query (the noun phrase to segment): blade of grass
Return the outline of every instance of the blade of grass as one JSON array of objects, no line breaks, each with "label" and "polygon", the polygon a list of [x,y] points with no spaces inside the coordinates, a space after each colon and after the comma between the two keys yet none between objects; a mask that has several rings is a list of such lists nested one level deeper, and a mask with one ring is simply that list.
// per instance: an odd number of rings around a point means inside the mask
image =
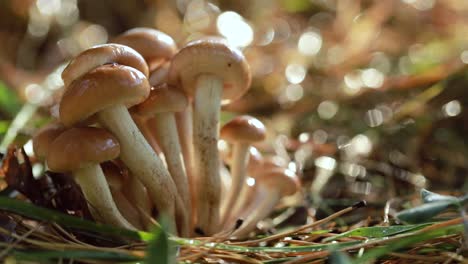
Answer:
[{"label": "blade of grass", "polygon": [[385,226],[365,227],[354,229],[335,236],[324,239],[323,242],[327,242],[335,240],[340,238],[354,236],[360,236],[370,238],[375,238],[386,237],[406,232],[415,230],[430,225],[429,223],[427,224],[410,225],[394,226]]},{"label": "blade of grass", "polygon": [[0,197],[0,209],[30,218],[50,223],[52,222],[66,227],[89,231],[109,235],[114,235],[118,237],[123,237],[137,240],[148,241],[153,237],[150,233],[141,231],[135,231],[118,228],[93,222],[67,215],[48,209],[39,207],[29,203],[15,199],[4,197]]},{"label": "blade of grass", "polygon": [[115,262],[120,262],[141,261],[141,258],[133,255],[114,252],[104,252],[93,250],[68,250],[64,251],[46,250],[14,250],[10,252],[10,256],[13,256],[16,260],[31,261],[52,261],[60,259],[64,259],[83,260],[87,259],[90,260],[103,260]]}]

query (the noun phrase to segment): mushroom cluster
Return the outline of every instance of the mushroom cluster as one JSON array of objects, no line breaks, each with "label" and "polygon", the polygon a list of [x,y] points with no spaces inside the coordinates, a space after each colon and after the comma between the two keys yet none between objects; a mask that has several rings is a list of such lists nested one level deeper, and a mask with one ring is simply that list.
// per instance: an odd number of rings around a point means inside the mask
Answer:
[{"label": "mushroom cluster", "polygon": [[[213,235],[230,230],[230,235],[240,238],[244,237],[255,228],[256,223],[269,215],[282,197],[294,194],[299,186],[297,176],[286,168],[268,162],[252,145],[266,138],[266,129],[258,119],[250,116],[238,116],[220,128],[220,107],[239,98],[249,89],[251,78],[249,67],[242,53],[229,45],[222,38],[210,37],[190,42],[179,50],[170,36],[154,29],[136,28],[121,34],[110,43],[93,47],[76,56],[63,71],[64,92],[60,100],[58,119],[38,131],[32,142],[37,157],[46,162],[49,170],[72,175],[81,188],[96,221],[131,229],[149,229],[158,217],[165,215],[176,228],[175,232],[180,236]],[[232,145],[232,152],[227,155],[220,155],[218,148],[220,137]],[[245,219],[239,228],[232,230],[238,218]]]}]

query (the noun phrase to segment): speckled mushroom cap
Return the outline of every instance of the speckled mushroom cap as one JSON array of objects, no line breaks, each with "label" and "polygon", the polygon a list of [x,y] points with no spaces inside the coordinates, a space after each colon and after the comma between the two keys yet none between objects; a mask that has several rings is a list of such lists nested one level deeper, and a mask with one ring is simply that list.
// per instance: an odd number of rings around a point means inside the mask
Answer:
[{"label": "speckled mushroom cap", "polygon": [[223,78],[223,84],[222,103],[225,104],[235,100],[242,96],[250,87],[251,79],[250,68],[241,51],[228,45],[224,40],[220,38],[211,37],[190,42],[175,55],[172,60],[168,78],[169,84],[179,84],[189,97],[193,97],[197,77],[202,74],[212,74]]},{"label": "speckled mushroom cap", "polygon": [[179,112],[185,109],[188,104],[188,100],[184,93],[179,90],[164,83],[152,89],[147,99],[143,102],[132,108],[132,112],[137,114],[141,116],[153,116],[158,113],[165,112]]},{"label": "speckled mushroom cap", "polygon": [[129,66],[136,69],[142,73],[147,77],[149,73],[148,67],[144,59],[140,54],[130,47],[118,44],[105,44],[101,45],[95,46],[82,52],[71,61],[62,73],[62,77],[65,89],[68,89],[68,87],[72,82],[88,72],[102,65],[115,63],[117,64]]},{"label": "speckled mushroom cap", "polygon": [[66,126],[71,126],[79,122],[108,107],[118,104],[122,104],[130,107],[143,101],[149,96],[150,88],[147,78],[139,71],[131,67],[115,64],[101,66],[87,73],[80,78],[72,82],[63,96],[60,105],[60,120]]},{"label": "speckled mushroom cap", "polygon": [[51,143],[62,133],[66,130],[63,124],[56,122],[52,122],[43,127],[37,131],[33,137],[33,149],[36,157],[41,160],[46,160],[47,156]]},{"label": "speckled mushroom cap", "polygon": [[299,179],[296,174],[292,171],[288,169],[276,168],[268,170],[261,174],[255,177],[256,183],[261,184],[273,189],[278,189],[282,196],[289,196],[294,194],[299,189],[300,185]]},{"label": "speckled mushroom cap", "polygon": [[122,44],[128,46],[132,48],[142,55],[146,62],[150,65],[155,62],[162,60],[170,60],[174,56],[177,51],[177,47],[173,39],[168,35],[162,32],[155,29],[149,28],[134,28],[123,33],[114,39],[112,42]]},{"label": "speckled mushroom cap", "polygon": [[266,129],[263,123],[259,120],[253,117],[245,115],[236,117],[227,123],[221,128],[220,133],[220,137],[230,142],[238,142],[249,143],[261,141],[265,139],[266,135]]},{"label": "speckled mushroom cap", "polygon": [[117,140],[112,134],[101,128],[89,127],[83,127],[79,128],[71,128],[65,131],[56,138],[50,146],[49,152],[47,158],[47,164],[51,171],[58,172],[66,172],[71,171],[91,165],[117,158],[120,153],[120,146]]}]

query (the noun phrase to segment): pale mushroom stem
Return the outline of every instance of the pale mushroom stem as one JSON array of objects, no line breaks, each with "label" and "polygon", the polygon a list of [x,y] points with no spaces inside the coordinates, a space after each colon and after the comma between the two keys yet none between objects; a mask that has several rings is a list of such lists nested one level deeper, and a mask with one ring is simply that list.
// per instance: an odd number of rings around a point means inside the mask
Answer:
[{"label": "pale mushroom stem", "polygon": [[214,75],[202,74],[197,78],[193,106],[193,126],[194,160],[197,181],[197,193],[198,197],[197,202],[198,216],[197,223],[199,228],[207,235],[213,234],[218,230],[219,222],[219,211],[221,190],[221,186],[219,174],[219,166],[220,161],[217,146],[219,135],[219,118],[223,85],[222,79]]},{"label": "pale mushroom stem", "polygon": [[134,230],[136,228],[125,219],[119,211],[113,199],[107,182],[104,174],[101,168],[98,164],[88,166],[78,169],[72,172],[77,182],[80,186],[87,201],[93,209],[89,211],[99,214],[95,217],[98,219],[102,219],[108,224]]},{"label": "pale mushroom stem", "polygon": [[162,149],[164,154],[168,169],[176,185],[179,194],[184,204],[187,215],[191,215],[191,208],[188,182],[180,146],[178,132],[174,115],[172,112],[162,112],[157,114],[148,122],[153,122]]},{"label": "pale mushroom stem", "polygon": [[142,224],[140,215],[139,215],[137,210],[124,195],[121,190],[116,190],[111,187],[110,190],[113,198],[116,204],[119,211],[124,217],[127,220],[134,226],[138,229],[140,230],[144,229]]},{"label": "pale mushroom stem", "polygon": [[155,152],[160,156],[162,151],[154,135],[146,123],[146,120],[142,118],[135,115],[132,117],[139,130],[140,130],[144,137],[150,145]]},{"label": "pale mushroom stem", "polygon": [[233,155],[231,171],[231,185],[228,191],[227,195],[226,200],[223,201],[221,209],[221,223],[224,224],[227,220],[229,216],[229,212],[232,212],[232,208],[234,207],[243,188],[245,183],[247,162],[248,162],[249,150],[250,144],[240,143],[234,143],[232,155]]},{"label": "pale mushroom stem", "polygon": [[153,206],[148,196],[148,192],[140,180],[132,175],[131,176],[129,181],[129,185],[125,193],[127,196],[129,201],[134,204],[139,212],[141,220],[146,230],[150,230],[153,225],[153,219],[151,218]]},{"label": "pale mushroom stem", "polygon": [[250,199],[253,195],[254,191],[254,187],[250,186],[245,183],[244,184],[244,185],[238,196],[237,200],[234,206],[228,215],[228,219],[224,222],[223,229],[232,228],[235,224],[235,222],[239,219],[239,215],[240,215],[248,208],[248,204],[250,204]]},{"label": "pale mushroom stem", "polygon": [[104,126],[111,131],[120,142],[121,150],[120,158],[126,165],[132,173],[135,176],[145,185],[152,200],[158,209],[160,214],[164,214],[176,224],[180,229],[180,235],[185,236],[188,230],[187,222],[188,222],[187,216],[183,208],[183,204],[172,179],[169,173],[160,159],[147,142],[133,121],[128,111],[124,105],[115,105],[99,112],[98,117]]},{"label": "pale mushroom stem", "polygon": [[258,222],[259,221],[269,216],[281,198],[280,192],[276,190],[272,190],[260,185],[261,186],[257,186],[256,194],[253,202],[249,208],[242,213],[241,218],[244,218],[243,224],[239,227],[231,236],[239,239],[244,238],[253,230],[254,230]]},{"label": "pale mushroom stem", "polygon": [[196,204],[196,197],[197,189],[196,191],[197,181],[196,176],[194,172],[193,165],[193,129],[192,124],[193,120],[192,115],[192,108],[190,104],[182,111],[175,113],[176,122],[179,133],[179,139],[183,156],[186,173],[188,180],[192,212],[191,219],[191,226],[193,226],[196,218],[197,205]]}]

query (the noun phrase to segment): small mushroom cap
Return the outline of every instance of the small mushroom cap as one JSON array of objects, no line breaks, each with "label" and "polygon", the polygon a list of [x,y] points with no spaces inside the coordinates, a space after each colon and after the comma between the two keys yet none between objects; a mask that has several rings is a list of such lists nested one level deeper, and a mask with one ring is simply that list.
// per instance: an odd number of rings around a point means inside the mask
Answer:
[{"label": "small mushroom cap", "polygon": [[261,141],[265,140],[266,134],[266,129],[263,123],[259,120],[253,117],[245,115],[236,117],[227,123],[221,128],[220,133],[220,137],[230,142],[238,142],[249,143]]},{"label": "small mushroom cap", "polygon": [[149,28],[134,28],[123,33],[113,40],[112,42],[122,44],[130,47],[140,53],[149,65],[155,62],[162,60],[168,60],[172,58],[177,51],[177,47],[173,39],[167,34],[155,29]]},{"label": "small mushroom cap", "polygon": [[105,44],[101,45],[98,45],[84,51],[74,58],[62,72],[62,78],[64,83],[65,89],[75,80],[79,78],[88,72],[102,65],[115,63],[128,66],[137,69],[147,77],[149,73],[148,67],[144,59],[140,54],[130,47],[118,44]]},{"label": "small mushroom cap", "polygon": [[70,128],[58,136],[51,144],[47,158],[47,164],[51,171],[58,172],[66,172],[76,170],[91,165],[100,163],[117,158],[120,153],[120,145],[115,137],[104,129],[93,127],[83,127],[79,128]]},{"label": "small mushroom cap", "polygon": [[34,134],[33,139],[33,149],[36,157],[41,160],[46,160],[47,156],[51,144],[60,134],[66,130],[63,124],[56,122],[52,122],[43,127]]},{"label": "small mushroom cap", "polygon": [[292,171],[288,169],[276,168],[268,170],[261,174],[255,177],[257,184],[263,184],[268,187],[274,189],[278,189],[282,196],[289,196],[294,194],[299,189],[300,183],[298,178],[296,174]]},{"label": "small mushroom cap", "polygon": [[134,107],[135,108],[131,110],[135,113],[142,116],[152,116],[158,113],[167,112],[178,112],[182,111],[186,108],[188,104],[188,100],[184,93],[179,90],[164,83],[152,89],[148,98],[143,102]]},{"label": "small mushroom cap", "polygon": [[108,107],[119,104],[122,104],[130,107],[143,101],[149,96],[150,88],[147,78],[139,71],[131,67],[114,64],[101,66],[87,73],[80,78],[72,82],[63,96],[60,105],[60,120],[66,126],[71,126],[86,119],[96,113]]},{"label": "small mushroom cap", "polygon": [[250,68],[242,53],[237,49],[229,46],[223,39],[212,37],[190,42],[173,57],[169,73],[168,80],[170,84],[180,85],[185,92],[189,97],[193,97],[197,77],[202,74],[212,74],[222,78],[224,87],[222,95],[222,103],[225,104],[235,100],[242,96],[250,87],[251,79]]}]

